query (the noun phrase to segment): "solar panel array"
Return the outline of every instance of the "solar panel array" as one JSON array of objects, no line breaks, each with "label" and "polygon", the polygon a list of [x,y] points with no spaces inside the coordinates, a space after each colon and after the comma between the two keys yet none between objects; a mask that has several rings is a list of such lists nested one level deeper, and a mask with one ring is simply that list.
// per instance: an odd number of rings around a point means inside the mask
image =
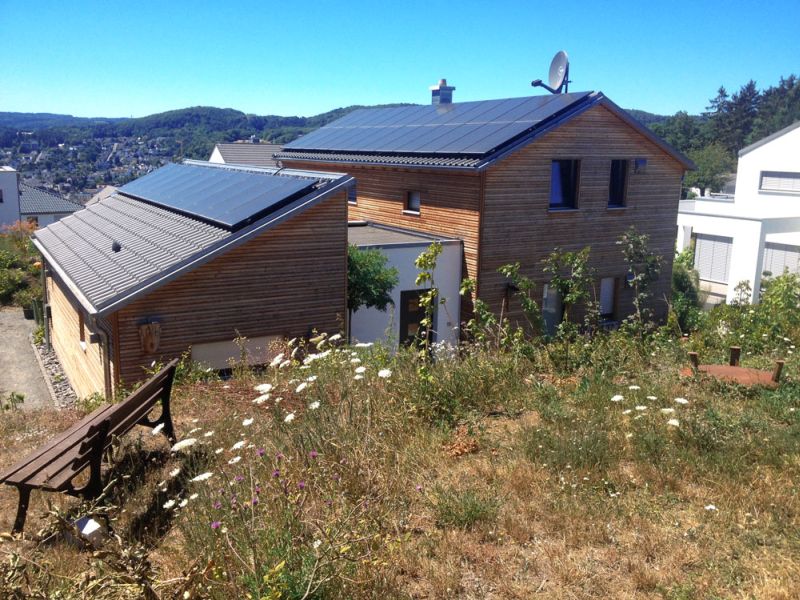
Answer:
[{"label": "solar panel array", "polygon": [[590,95],[590,92],[575,93],[458,103],[446,105],[413,106],[393,108],[357,110],[331,123],[284,146],[284,151],[300,151],[304,150],[412,154],[449,154],[484,155],[539,124],[563,112]]},{"label": "solar panel array", "polygon": [[311,190],[318,181],[314,180],[216,168],[178,164],[169,164],[121,187],[120,192],[142,200],[219,226],[229,230],[235,230],[287,204],[304,192]]}]

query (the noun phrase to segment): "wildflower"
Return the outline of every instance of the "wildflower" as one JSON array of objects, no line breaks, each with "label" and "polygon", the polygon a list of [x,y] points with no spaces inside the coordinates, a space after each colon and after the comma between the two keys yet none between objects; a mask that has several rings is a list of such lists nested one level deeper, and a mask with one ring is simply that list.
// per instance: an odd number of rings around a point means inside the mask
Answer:
[{"label": "wildflower", "polygon": [[236,475],[234,479],[235,482],[238,483],[242,482],[244,479],[245,478],[241,475]]},{"label": "wildflower", "polygon": [[614,402],[619,402],[625,399],[624,398],[622,395],[617,394],[617,395],[612,396],[611,401]]},{"label": "wildflower", "polygon": [[278,452],[276,455],[276,460],[282,460],[285,458],[282,452]]},{"label": "wildflower", "polygon": [[308,384],[307,382],[303,382],[299,384],[295,390],[296,393],[300,393],[304,390],[305,390]]},{"label": "wildflower", "polygon": [[319,548],[321,546],[322,542],[322,541],[318,539],[314,541],[312,545],[315,550]]},{"label": "wildflower", "polygon": [[625,437],[627,438],[625,439],[629,439],[633,437],[633,433],[627,433]]},{"label": "wildflower", "polygon": [[185,449],[195,444],[197,440],[194,438],[187,438],[180,441],[175,444],[171,449],[172,452],[177,452],[181,450]]},{"label": "wildflower", "polygon": [[284,355],[285,354],[281,353],[276,356],[273,359],[270,363],[269,367],[276,367],[280,365],[284,358]]},{"label": "wildflower", "polygon": [[252,401],[255,404],[261,404],[266,401],[270,399],[270,395],[271,394],[267,393],[260,396],[259,396]]},{"label": "wildflower", "polygon": [[173,500],[169,500],[163,504],[163,508],[168,510],[169,509],[173,508],[175,505],[175,501]]},{"label": "wildflower", "polygon": [[273,385],[269,383],[262,383],[264,384],[255,385],[254,390],[262,394],[264,394],[268,393],[273,389]]},{"label": "wildflower", "polygon": [[282,369],[290,365],[291,363],[291,361],[289,360],[285,360],[279,364],[277,368]]},{"label": "wildflower", "polygon": [[231,447],[231,450],[236,450],[240,449],[245,445],[245,441],[243,440],[241,440],[237,442]]},{"label": "wildflower", "polygon": [[302,481],[299,481],[297,485],[298,489],[303,490],[305,487],[305,482],[301,480]]},{"label": "wildflower", "polygon": [[679,404],[684,405],[688,404],[689,402],[687,399],[678,397],[680,398],[675,398],[674,401]]},{"label": "wildflower", "polygon": [[317,376],[315,375],[311,375],[313,376],[309,376],[306,380],[308,383],[312,383],[317,380]]},{"label": "wildflower", "polygon": [[165,425],[164,423],[161,423],[157,425],[151,430],[151,434],[155,436],[156,435],[160,433],[163,429]]},{"label": "wildflower", "polygon": [[717,511],[717,509],[715,505],[713,504],[709,504],[704,507],[704,509],[707,511]]},{"label": "wildflower", "polygon": [[251,503],[253,506],[257,505],[259,501],[257,497],[253,497]]},{"label": "wildflower", "polygon": [[254,421],[254,418],[247,418],[242,421],[242,426],[247,427],[251,425]]},{"label": "wildflower", "polygon": [[364,379],[364,376],[361,374],[357,374],[354,376],[354,380],[360,380]]},{"label": "wildflower", "polygon": [[415,486],[416,491],[418,492],[422,492],[423,490],[423,486],[419,484]]},{"label": "wildflower", "polygon": [[211,526],[211,528],[215,530],[220,528],[221,524],[221,522],[219,521],[213,521],[210,526]]},{"label": "wildflower", "polygon": [[212,505],[214,509],[220,509],[222,508],[222,504],[221,501],[217,500]]},{"label": "wildflower", "polygon": [[351,358],[350,361],[351,364],[359,364],[361,363],[361,359],[357,358]]},{"label": "wildflower", "polygon": [[662,408],[661,411],[664,414],[673,414],[675,411],[675,409],[671,408]]},{"label": "wildflower", "polygon": [[365,373],[366,369],[366,367],[362,366],[360,366],[355,369],[355,373],[360,374],[361,374]]},{"label": "wildflower", "polygon": [[631,409],[627,409],[622,412],[623,415],[627,415],[631,413],[632,411]]},{"label": "wildflower", "polygon": [[224,450],[223,448],[219,448],[215,450],[215,454],[221,454]]},{"label": "wildflower", "polygon": [[393,372],[389,369],[382,369],[378,372],[378,376],[381,378],[389,378]]},{"label": "wildflower", "polygon": [[679,427],[680,424],[678,419],[671,419],[667,421],[667,425],[670,426],[675,427]]},{"label": "wildflower", "polygon": [[264,456],[266,452],[264,448],[259,448],[257,451],[257,455],[260,457],[262,457]]},{"label": "wildflower", "polygon": [[309,453],[310,458],[312,459],[316,459],[318,456],[319,455],[317,451],[313,450]]},{"label": "wildflower", "polygon": [[628,388],[629,390],[636,391],[641,389],[640,386],[636,385],[632,385],[628,386]]},{"label": "wildflower", "polygon": [[194,428],[190,430],[187,435],[190,435],[196,433],[198,431],[200,431],[200,428]]},{"label": "wildflower", "polygon": [[279,469],[275,469],[272,474],[273,477],[276,478],[280,477],[280,473]]},{"label": "wildflower", "polygon": [[230,389],[230,385],[225,384],[225,385],[222,386],[223,389]]},{"label": "wildflower", "polygon": [[635,410],[639,411],[643,411],[647,410],[647,406],[641,405],[637,405],[636,407],[635,405]]},{"label": "wildflower", "polygon": [[189,500],[194,500],[198,498],[199,496],[199,494],[198,493],[194,493],[189,496]]},{"label": "wildflower", "polygon": [[311,410],[315,410],[319,408],[320,404],[320,402],[319,401],[315,401],[309,404],[309,409]]},{"label": "wildflower", "polygon": [[188,499],[184,499],[178,504],[179,508],[184,508],[188,503]]},{"label": "wildflower", "polygon": [[658,400],[656,396],[648,395],[650,396],[646,396],[646,399],[652,401]]},{"label": "wildflower", "polygon": [[356,343],[354,346],[354,347],[359,348],[368,348],[373,346],[373,343]]},{"label": "wildflower", "polygon": [[176,468],[169,472],[169,477],[172,478],[176,477],[180,472],[181,470],[180,468]]},{"label": "wildflower", "polygon": [[292,413],[287,414],[283,421],[286,423],[290,423],[295,419],[295,415],[292,411]]},{"label": "wildflower", "polygon": [[232,465],[238,463],[241,459],[241,457],[239,456],[235,456],[228,461],[228,464]]},{"label": "wildflower", "polygon": [[214,431],[212,430],[211,430],[204,433],[204,437],[210,437],[214,435]]}]

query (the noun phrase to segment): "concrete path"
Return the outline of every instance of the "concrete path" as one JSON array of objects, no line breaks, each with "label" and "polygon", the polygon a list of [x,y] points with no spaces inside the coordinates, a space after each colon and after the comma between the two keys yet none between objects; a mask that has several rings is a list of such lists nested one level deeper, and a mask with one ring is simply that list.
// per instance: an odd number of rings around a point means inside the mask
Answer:
[{"label": "concrete path", "polygon": [[12,391],[24,394],[24,402],[20,408],[27,409],[52,406],[52,401],[30,342],[30,334],[35,330],[35,321],[24,319],[21,308],[15,307],[1,307],[0,312],[0,397],[4,402]]}]

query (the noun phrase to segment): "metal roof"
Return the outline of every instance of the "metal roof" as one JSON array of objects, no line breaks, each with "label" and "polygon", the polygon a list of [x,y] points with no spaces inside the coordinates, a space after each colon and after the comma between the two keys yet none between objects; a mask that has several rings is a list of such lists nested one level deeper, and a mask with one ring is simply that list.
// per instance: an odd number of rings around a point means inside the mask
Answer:
[{"label": "metal roof", "polygon": [[361,247],[419,246],[429,246],[433,241],[448,242],[459,242],[460,240],[433,235],[429,235],[415,231],[410,231],[365,221],[348,222],[348,243]]},{"label": "metal roof", "polygon": [[82,206],[72,202],[54,193],[36,188],[22,183],[19,183],[20,214],[25,215],[55,214],[72,213],[82,208]]},{"label": "metal roof", "polygon": [[286,204],[299,195],[308,192],[319,180],[315,178],[302,178],[279,175],[275,172],[226,169],[193,163],[189,164],[168,164],[119,188],[123,194],[187,215],[230,230],[235,230]]},{"label": "metal roof", "polygon": [[270,167],[277,166],[276,160],[272,156],[283,148],[279,145],[273,144],[247,143],[219,143],[215,145],[225,164],[233,164],[255,166]]},{"label": "metal roof", "polygon": [[[310,173],[283,169],[284,177],[301,179],[315,183],[317,187],[246,226],[234,231],[179,212],[119,193],[104,199],[36,232],[33,241],[50,266],[90,314],[107,314],[242,243],[287,219],[297,215],[330,195],[354,184],[353,178],[342,174],[325,173],[314,179]],[[226,194],[216,197],[222,203],[236,195],[236,189],[227,189]],[[219,164],[219,168],[208,168],[223,178],[230,170]],[[114,252],[114,241],[121,248]]]},{"label": "metal roof", "polygon": [[578,92],[499,100],[491,100],[450,104],[357,110],[288,144],[275,157],[279,159],[361,164],[481,170],[593,106],[602,105],[665,151],[686,168],[695,168],[691,161],[599,92]]}]

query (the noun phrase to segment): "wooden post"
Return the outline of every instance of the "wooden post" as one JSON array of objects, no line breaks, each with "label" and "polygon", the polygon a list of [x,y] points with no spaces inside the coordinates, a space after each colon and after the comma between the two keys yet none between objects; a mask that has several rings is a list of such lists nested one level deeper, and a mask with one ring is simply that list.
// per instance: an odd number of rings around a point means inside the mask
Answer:
[{"label": "wooden post", "polygon": [[781,375],[785,360],[777,360],[773,372],[771,380],[777,384],[780,380]]},{"label": "wooden post", "polygon": [[697,371],[699,368],[699,357],[697,352],[688,352],[689,356],[692,367],[693,370]]},{"label": "wooden post", "polygon": [[730,349],[730,353],[729,366],[739,366],[740,361],[741,347],[733,346]]}]

